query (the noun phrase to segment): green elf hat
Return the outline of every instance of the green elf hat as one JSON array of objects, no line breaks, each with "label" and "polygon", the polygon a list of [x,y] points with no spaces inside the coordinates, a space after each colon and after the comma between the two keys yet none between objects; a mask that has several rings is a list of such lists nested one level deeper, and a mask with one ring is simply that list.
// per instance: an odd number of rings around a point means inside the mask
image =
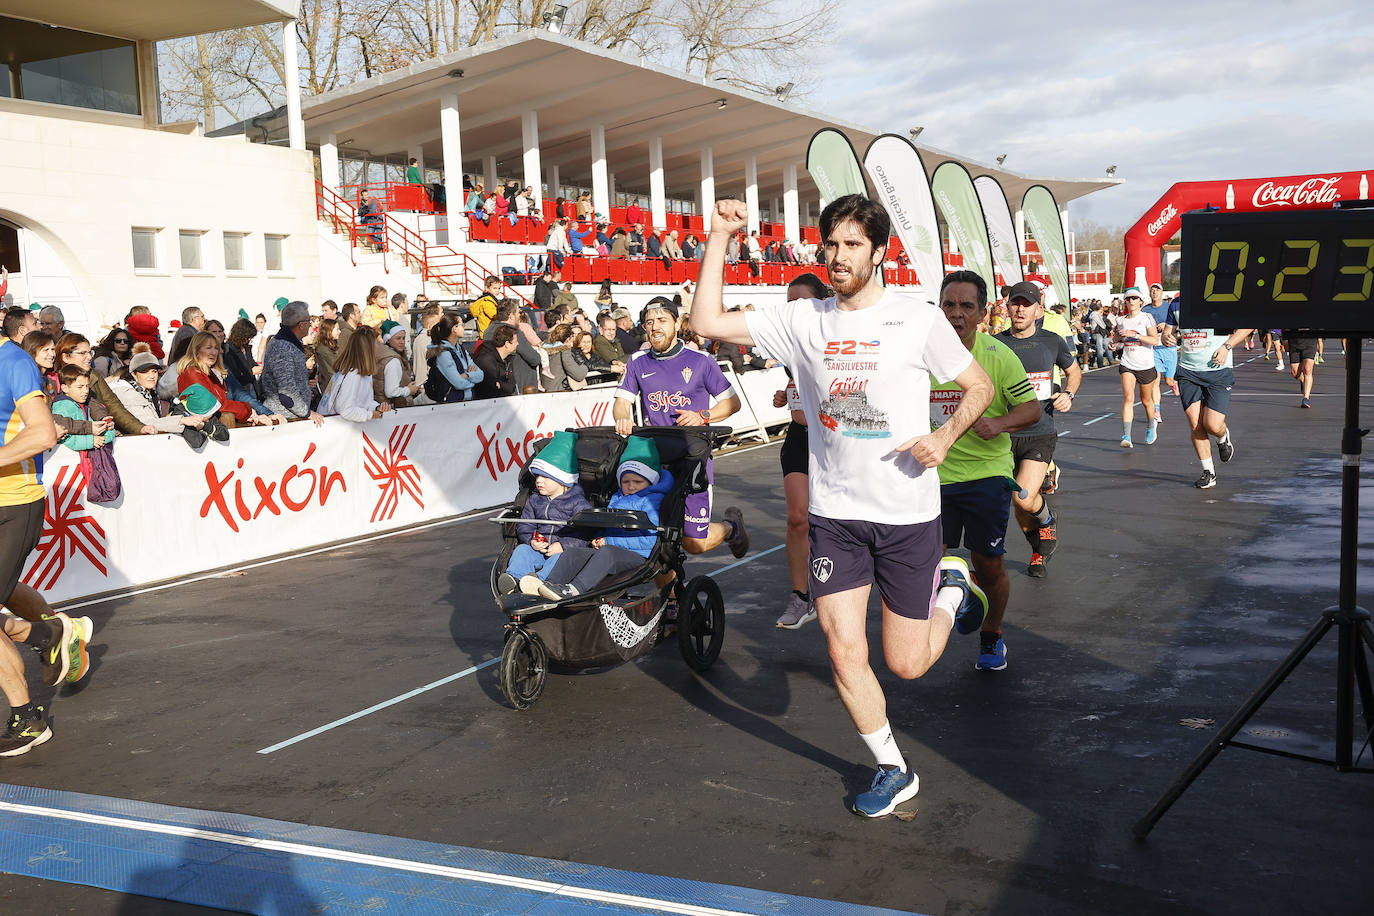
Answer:
[{"label": "green elf hat", "polygon": [[652,439],[636,436],[629,436],[626,442],[617,471],[617,481],[626,473],[635,473],[648,480],[651,485],[658,482],[661,474],[659,454],[655,443]]},{"label": "green elf hat", "polygon": [[216,396],[201,384],[193,384],[185,389],[177,399],[192,416],[209,416],[219,411],[222,405]]},{"label": "green elf hat", "polygon": [[43,307],[40,303],[36,302],[31,302],[28,308],[30,311],[35,312],[40,311]]},{"label": "green elf hat", "polygon": [[578,482],[578,462],[576,451],[577,434],[569,431],[559,431],[554,433],[551,439],[530,464],[531,474],[546,476],[569,488]]},{"label": "green elf hat", "polygon": [[250,316],[246,311],[246,309],[240,308],[238,312],[238,318],[246,320],[251,320]]},{"label": "green elf hat", "polygon": [[379,330],[381,343],[385,343],[393,336],[398,333],[403,333],[405,329],[401,324],[391,320],[387,320],[382,322]]},{"label": "green elf hat", "polygon": [[290,301],[287,297],[279,297],[274,301],[274,306],[276,310],[280,311],[288,305]]}]

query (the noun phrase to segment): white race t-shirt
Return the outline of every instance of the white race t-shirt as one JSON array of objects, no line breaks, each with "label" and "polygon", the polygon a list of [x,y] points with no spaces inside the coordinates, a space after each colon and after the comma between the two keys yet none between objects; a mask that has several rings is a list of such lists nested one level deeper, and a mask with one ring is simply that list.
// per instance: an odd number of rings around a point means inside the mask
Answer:
[{"label": "white race t-shirt", "polygon": [[967,368],[973,359],[936,305],[927,296],[887,291],[874,307],[854,311],[838,310],[834,296],[825,300],[801,299],[744,313],[749,333],[758,347],[790,367],[809,430],[810,512],[826,518],[906,525],[934,520],[941,512],[938,470],[927,469],[896,446],[929,431],[930,375],[942,382],[952,380]]},{"label": "white race t-shirt", "polygon": [[[1124,368],[1134,370],[1144,370],[1154,368],[1154,346],[1123,338],[1124,348],[1120,363]],[[1141,335],[1152,334],[1156,326],[1155,318],[1142,311],[1132,317],[1124,315],[1117,318],[1116,330],[1119,336],[1127,329],[1138,331]]]}]

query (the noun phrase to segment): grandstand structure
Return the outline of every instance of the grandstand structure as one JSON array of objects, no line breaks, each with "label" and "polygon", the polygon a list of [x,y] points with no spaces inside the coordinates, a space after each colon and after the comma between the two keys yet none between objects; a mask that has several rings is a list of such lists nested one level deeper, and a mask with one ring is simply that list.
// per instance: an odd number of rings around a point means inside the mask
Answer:
[{"label": "grandstand structure", "polygon": [[[588,191],[596,212],[624,226],[627,206],[642,208],[646,227],[704,236],[710,205],[720,195],[738,196],[749,205],[749,228],[764,240],[819,241],[815,226],[822,202],[804,167],[808,139],[821,127],[840,126],[860,151],[880,132],[801,108],[777,96],[741,90],[543,30],[525,31],[302,99],[297,88],[293,0],[157,0],[121,6],[92,0],[19,0],[0,19],[0,46],[10,66],[9,95],[0,95],[0,255],[12,271],[11,301],[61,305],[73,327],[97,331],[139,304],[169,318],[191,303],[217,318],[258,311],[277,298],[357,298],[374,283],[410,293],[459,298],[475,291],[489,272],[506,278],[515,296],[526,296],[530,265],[541,257],[555,199]],[[289,87],[285,106],[208,135],[193,123],[164,123],[159,114],[155,42],[229,27],[284,22],[282,42]],[[588,293],[604,279],[650,296],[695,278],[696,263],[584,256],[570,259],[562,275]],[[509,179],[534,189],[541,219],[477,221],[461,214],[463,175],[490,188]],[[921,143],[929,169],[948,159],[997,178],[1013,202],[1033,183],[1049,186],[1066,214],[1071,201],[1116,183],[1114,179],[1071,180],[1025,176]],[[732,266],[726,299],[759,303],[781,295],[788,278],[815,265]],[[1075,296],[1107,289],[1105,253],[1074,253]],[[895,243],[886,269],[889,285],[929,283],[906,266]],[[382,204],[381,226],[360,227],[356,208],[364,185]],[[1035,274],[1039,259],[1018,212],[1016,221],[1028,269]],[[405,163],[419,160],[424,187],[404,182]],[[955,246],[946,238],[947,266],[962,263]]]}]

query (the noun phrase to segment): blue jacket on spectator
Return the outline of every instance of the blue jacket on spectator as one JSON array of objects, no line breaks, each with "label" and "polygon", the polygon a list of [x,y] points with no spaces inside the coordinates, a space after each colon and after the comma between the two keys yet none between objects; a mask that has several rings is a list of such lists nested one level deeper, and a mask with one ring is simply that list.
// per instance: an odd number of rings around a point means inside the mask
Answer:
[{"label": "blue jacket on spectator", "polygon": [[269,341],[264,354],[260,379],[263,390],[263,402],[271,413],[289,417],[305,418],[310,414],[312,396],[309,385],[305,351],[302,343],[292,330],[284,327]]},{"label": "blue jacket on spectator", "polygon": [[449,401],[466,401],[472,399],[474,386],[483,380],[484,372],[465,351],[461,351],[451,343],[445,340],[437,348],[430,348],[431,352],[435,349],[442,351],[433,361],[433,369],[437,370],[456,392],[449,397]]},{"label": "blue jacket on spectator", "polygon": [[557,526],[538,525],[537,520],[564,522],[571,518],[578,512],[592,507],[579,484],[574,484],[561,496],[554,498],[545,497],[536,490],[531,493],[522,512],[522,518],[534,521],[517,523],[517,532],[520,543],[528,544],[535,530],[539,529],[550,542],[562,542],[565,547],[576,546],[587,547],[590,540],[589,533],[580,529]]},{"label": "blue jacket on spectator", "polygon": [[[663,469],[656,483],[634,494],[628,495],[618,492],[609,500],[608,508],[643,511],[656,526],[659,522],[661,504],[674,483],[671,473]],[[652,551],[658,536],[654,531],[632,531],[621,529],[608,529],[602,534],[608,546],[617,546],[634,552],[647,558]]]},{"label": "blue jacket on spectator", "polygon": [[584,240],[593,234],[590,228],[584,231],[579,231],[570,227],[568,233],[569,243],[572,253],[577,254],[582,254],[584,246]]}]

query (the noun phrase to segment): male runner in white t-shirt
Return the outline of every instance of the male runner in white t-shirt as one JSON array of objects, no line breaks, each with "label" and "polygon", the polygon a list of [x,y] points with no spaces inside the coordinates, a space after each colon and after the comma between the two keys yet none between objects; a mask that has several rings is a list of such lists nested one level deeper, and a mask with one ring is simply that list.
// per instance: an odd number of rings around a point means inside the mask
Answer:
[{"label": "male runner in white t-shirt", "polygon": [[[724,312],[722,278],[728,239],[746,223],[746,208],[740,201],[720,201],[712,218],[691,318],[692,330],[703,337],[757,346],[791,368],[809,430],[811,592],[826,639],[839,695],[879,767],[870,789],[854,799],[853,811],[864,816],[883,816],[916,793],[919,783],[892,737],[883,691],[871,667],[865,625],[870,589],[876,580],[882,601],[883,647],[887,667],[900,678],[920,678],[942,654],[957,616],[961,633],[979,629],[987,601],[972,589],[966,563],[955,557],[943,561],[938,468],[954,442],[992,402],[992,384],[929,297],[884,290],[879,275],[890,233],[890,219],[882,206],[860,195],[847,195],[825,207],[820,226],[834,296],[823,300],[805,298],[748,312]],[[930,432],[929,393],[931,375],[943,382],[954,379],[965,392],[959,407],[940,429]]]}]

